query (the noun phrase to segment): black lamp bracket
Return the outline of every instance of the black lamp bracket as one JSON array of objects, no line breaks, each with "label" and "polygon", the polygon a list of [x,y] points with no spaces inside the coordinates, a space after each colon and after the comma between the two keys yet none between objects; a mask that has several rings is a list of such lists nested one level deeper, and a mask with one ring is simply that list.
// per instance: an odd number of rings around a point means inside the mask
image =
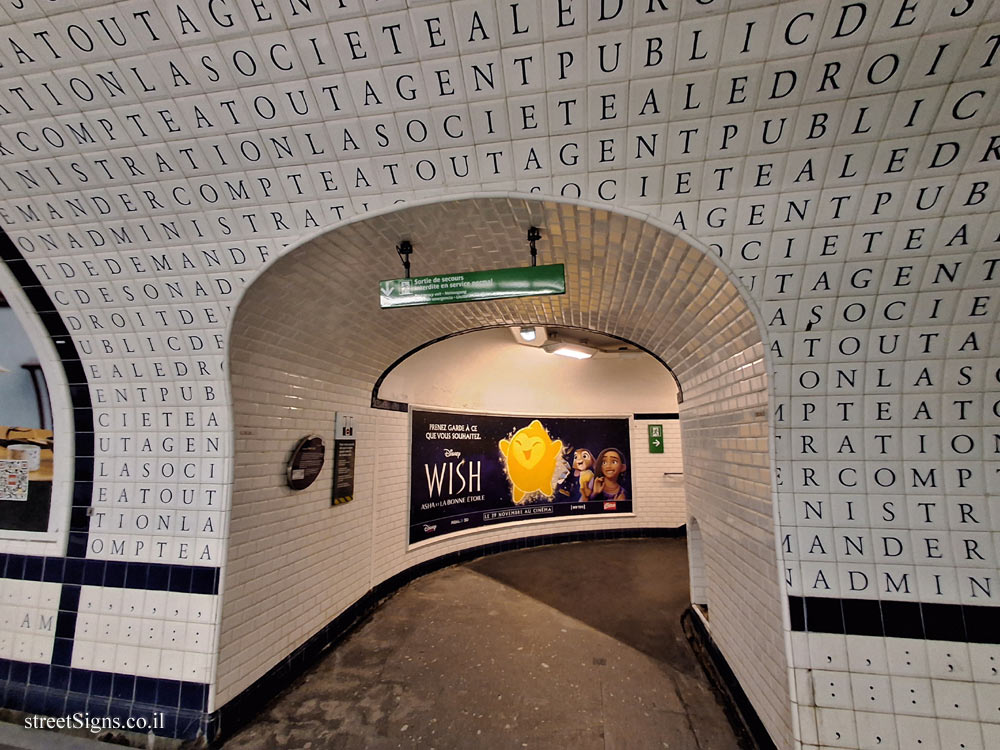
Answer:
[{"label": "black lamp bracket", "polygon": [[410,256],[413,252],[413,247],[409,240],[403,240],[396,246],[396,250],[405,271],[405,278],[410,279]]},{"label": "black lamp bracket", "polygon": [[537,254],[536,241],[541,240],[541,230],[533,226],[528,229],[527,235],[527,239],[529,243],[531,256],[531,266],[537,266]]}]

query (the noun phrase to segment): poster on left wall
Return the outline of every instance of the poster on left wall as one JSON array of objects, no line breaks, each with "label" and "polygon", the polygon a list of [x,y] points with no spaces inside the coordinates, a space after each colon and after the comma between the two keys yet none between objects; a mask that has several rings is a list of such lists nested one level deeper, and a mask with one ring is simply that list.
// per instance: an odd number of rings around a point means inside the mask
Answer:
[{"label": "poster on left wall", "polygon": [[45,380],[33,346],[26,332],[11,308],[0,304],[0,327],[5,344],[0,354],[0,530],[38,532],[48,531],[53,477],[54,438],[51,426],[51,409]]},{"label": "poster on left wall", "polygon": [[412,411],[409,540],[410,544],[474,528],[523,521],[633,512],[628,418],[591,417],[587,418],[484,415],[416,410]]}]

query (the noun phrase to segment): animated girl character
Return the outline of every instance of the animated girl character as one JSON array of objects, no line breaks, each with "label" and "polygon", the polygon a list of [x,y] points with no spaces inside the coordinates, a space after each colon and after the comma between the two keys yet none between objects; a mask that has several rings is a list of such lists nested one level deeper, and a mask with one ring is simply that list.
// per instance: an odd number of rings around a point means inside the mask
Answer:
[{"label": "animated girl character", "polygon": [[597,476],[593,483],[593,490],[590,499],[608,501],[623,501],[627,499],[624,487],[620,486],[619,479],[625,472],[627,468],[621,451],[614,448],[607,448],[600,453],[595,462]]},{"label": "animated girl character", "polygon": [[573,458],[572,465],[574,472],[574,476],[578,478],[578,482],[580,497],[583,501],[589,500],[592,490],[592,485],[595,475],[593,470],[594,464],[594,456],[588,449],[576,449],[573,453]]}]

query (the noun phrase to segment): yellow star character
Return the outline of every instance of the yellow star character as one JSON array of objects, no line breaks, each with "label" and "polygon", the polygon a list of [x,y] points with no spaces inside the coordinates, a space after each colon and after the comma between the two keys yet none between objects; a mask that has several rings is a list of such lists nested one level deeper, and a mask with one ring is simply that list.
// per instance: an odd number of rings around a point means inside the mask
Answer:
[{"label": "yellow star character", "polygon": [[539,420],[533,420],[528,426],[517,431],[509,440],[504,439],[499,442],[499,447],[505,461],[508,476],[513,486],[513,500],[515,504],[521,504],[529,493],[538,492],[548,497],[554,495],[556,466],[561,453],[563,444],[561,440],[553,441]]}]

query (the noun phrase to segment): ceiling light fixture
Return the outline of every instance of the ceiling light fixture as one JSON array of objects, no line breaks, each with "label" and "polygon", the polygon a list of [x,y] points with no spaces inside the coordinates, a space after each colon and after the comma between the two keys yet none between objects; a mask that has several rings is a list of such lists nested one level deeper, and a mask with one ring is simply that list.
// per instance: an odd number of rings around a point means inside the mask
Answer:
[{"label": "ceiling light fixture", "polygon": [[547,328],[539,325],[514,325],[508,327],[514,340],[518,345],[536,348],[542,348],[549,340]]},{"label": "ceiling light fixture", "polygon": [[542,347],[546,352],[557,355],[577,359],[586,359],[590,358],[596,353],[595,349],[583,345],[559,343],[553,343]]}]

